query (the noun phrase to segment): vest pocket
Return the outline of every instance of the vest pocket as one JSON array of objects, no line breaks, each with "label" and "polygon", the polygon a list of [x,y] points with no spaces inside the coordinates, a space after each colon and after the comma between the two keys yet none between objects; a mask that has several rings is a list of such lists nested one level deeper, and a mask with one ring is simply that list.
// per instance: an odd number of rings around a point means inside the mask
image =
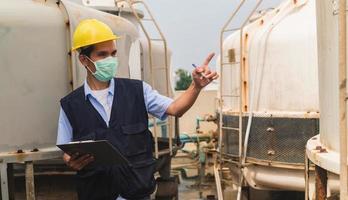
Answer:
[{"label": "vest pocket", "polygon": [[136,123],[138,124],[134,124],[122,126],[122,131],[125,137],[125,148],[126,146],[125,152],[126,156],[133,156],[145,153],[149,144],[147,144],[148,138],[149,136],[147,126],[143,123]]}]

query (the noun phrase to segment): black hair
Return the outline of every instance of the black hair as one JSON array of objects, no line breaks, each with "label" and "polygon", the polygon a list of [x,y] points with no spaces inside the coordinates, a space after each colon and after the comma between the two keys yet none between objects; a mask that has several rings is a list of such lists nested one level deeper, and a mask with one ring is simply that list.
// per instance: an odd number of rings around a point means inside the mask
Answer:
[{"label": "black hair", "polygon": [[92,52],[94,49],[94,45],[88,45],[90,46],[82,47],[79,49],[79,55],[84,55],[90,58],[90,56]]}]

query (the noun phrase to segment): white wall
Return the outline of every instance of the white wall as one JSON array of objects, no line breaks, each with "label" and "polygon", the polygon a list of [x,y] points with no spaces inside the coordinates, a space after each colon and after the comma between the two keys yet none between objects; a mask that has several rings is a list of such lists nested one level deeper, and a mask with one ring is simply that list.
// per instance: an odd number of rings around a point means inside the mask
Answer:
[{"label": "white wall", "polygon": [[[215,114],[215,99],[217,95],[217,90],[203,90],[200,94],[196,102],[195,103],[188,112],[183,115],[180,119],[180,133],[184,132],[189,133],[195,133],[196,121],[196,117],[199,116],[203,116],[206,114]],[[201,125],[201,130],[205,131],[214,130],[218,127],[212,122],[202,122]],[[176,98],[181,95],[184,91],[177,91],[176,90],[175,95]]]}]

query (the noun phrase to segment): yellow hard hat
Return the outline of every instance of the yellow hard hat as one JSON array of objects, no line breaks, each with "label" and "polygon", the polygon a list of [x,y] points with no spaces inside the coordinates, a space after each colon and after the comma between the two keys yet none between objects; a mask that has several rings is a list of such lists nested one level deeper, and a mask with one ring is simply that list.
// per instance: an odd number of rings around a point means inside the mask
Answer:
[{"label": "yellow hard hat", "polygon": [[73,44],[72,51],[73,51],[80,48],[102,42],[111,40],[115,40],[119,38],[118,36],[114,35],[111,29],[104,23],[95,19],[88,19],[81,21],[76,28],[76,29],[73,36]]}]

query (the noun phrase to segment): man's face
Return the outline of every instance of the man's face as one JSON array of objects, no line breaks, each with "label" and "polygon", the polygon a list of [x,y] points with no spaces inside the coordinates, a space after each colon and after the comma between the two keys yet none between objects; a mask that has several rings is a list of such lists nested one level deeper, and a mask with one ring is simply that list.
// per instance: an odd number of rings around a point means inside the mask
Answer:
[{"label": "man's face", "polygon": [[[106,41],[104,42],[98,43],[94,45],[94,49],[91,53],[90,55],[90,59],[95,62],[97,61],[108,57],[111,56],[115,57],[117,53],[117,51],[115,41]],[[95,72],[96,70],[94,64],[84,56],[80,56],[80,60],[83,65],[88,67],[92,72]]]}]

